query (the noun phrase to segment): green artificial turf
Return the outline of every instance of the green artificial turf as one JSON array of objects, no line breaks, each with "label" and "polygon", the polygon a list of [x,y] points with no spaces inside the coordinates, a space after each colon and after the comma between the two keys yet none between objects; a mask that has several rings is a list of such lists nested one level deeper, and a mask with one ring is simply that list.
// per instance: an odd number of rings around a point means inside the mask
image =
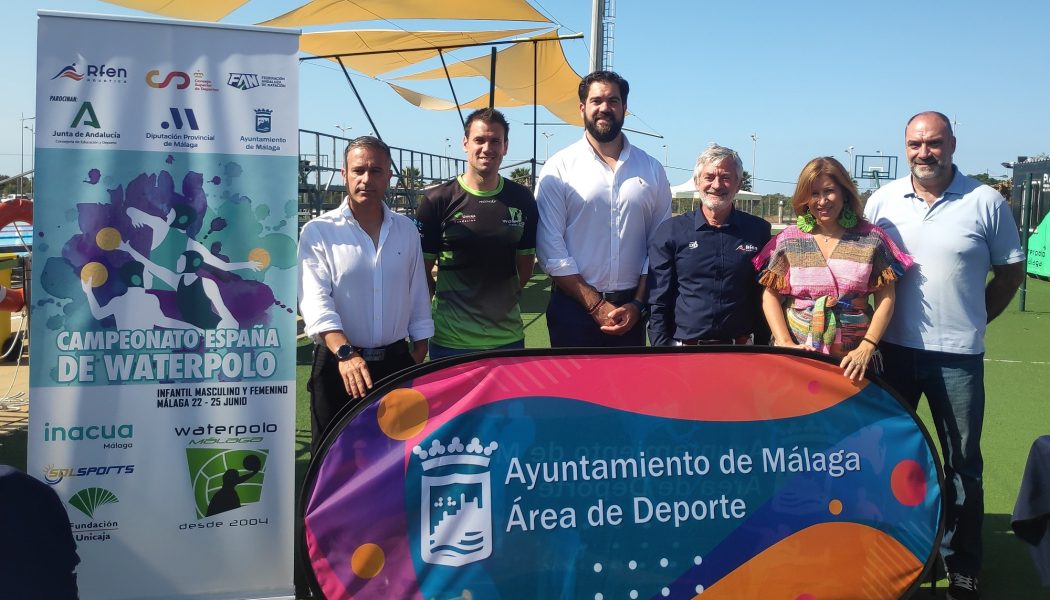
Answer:
[{"label": "green artificial turf", "polygon": [[[983,586],[984,598],[1018,600],[1050,598],[1050,589],[1040,587],[1025,546],[1011,534],[1009,522],[1030,446],[1039,435],[1050,434],[1050,413],[1047,409],[1047,387],[1050,383],[1050,283],[1029,279],[1025,312],[1019,312],[1017,298],[989,328],[987,337],[986,370],[987,401],[984,437],[986,507]],[[550,288],[550,278],[537,274],[525,289],[521,311],[526,325],[526,347],[546,348],[549,344],[544,315]],[[310,456],[309,401],[305,386],[309,373],[308,352],[300,352],[300,364],[297,369],[296,468],[297,488],[305,477]],[[26,434],[22,431],[0,436],[0,463],[25,468]],[[915,598],[943,598],[943,580],[936,595],[922,589]],[[918,413],[929,425],[929,415],[923,402]]]}]

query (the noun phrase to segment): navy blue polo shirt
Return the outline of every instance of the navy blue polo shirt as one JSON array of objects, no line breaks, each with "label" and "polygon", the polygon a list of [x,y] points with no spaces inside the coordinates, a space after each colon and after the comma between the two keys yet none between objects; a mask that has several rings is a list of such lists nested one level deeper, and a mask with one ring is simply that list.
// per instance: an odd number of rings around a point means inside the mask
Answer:
[{"label": "navy blue polo shirt", "polygon": [[761,292],[751,260],[771,238],[771,225],[765,220],[734,208],[723,227],[710,226],[700,208],[667,220],[659,226],[649,247],[649,262],[648,289],[651,314],[648,329],[652,345],[672,345],[675,340],[726,340],[748,335],[765,327],[761,309]]}]

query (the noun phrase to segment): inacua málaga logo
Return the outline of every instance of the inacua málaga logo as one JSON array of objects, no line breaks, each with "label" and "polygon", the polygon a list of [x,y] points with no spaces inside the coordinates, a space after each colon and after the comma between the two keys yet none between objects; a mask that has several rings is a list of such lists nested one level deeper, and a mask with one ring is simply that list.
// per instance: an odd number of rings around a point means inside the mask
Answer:
[{"label": "inacua m\u00e1laga logo", "polygon": [[496,441],[483,446],[476,436],[465,447],[458,437],[453,437],[447,446],[435,438],[427,450],[417,445],[412,452],[420,459],[423,471],[420,504],[420,553],[423,561],[432,564],[451,566],[462,566],[488,558],[492,551],[491,481],[489,465],[491,455],[499,447]]},{"label": "inacua m\u00e1laga logo", "polygon": [[134,429],[132,424],[113,424],[64,426],[52,425],[48,422],[44,422],[44,442],[54,442],[96,440],[130,439],[134,438]]}]

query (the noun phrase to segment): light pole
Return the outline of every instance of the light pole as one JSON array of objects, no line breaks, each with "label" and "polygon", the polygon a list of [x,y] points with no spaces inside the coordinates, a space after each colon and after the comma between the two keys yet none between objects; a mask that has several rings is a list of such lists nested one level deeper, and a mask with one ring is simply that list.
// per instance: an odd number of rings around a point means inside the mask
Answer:
[{"label": "light pole", "polygon": [[[31,158],[30,171],[34,173],[34,183],[35,181],[35,129],[28,125],[23,125],[23,129],[30,131],[31,137]],[[24,179],[24,175],[20,180]]]},{"label": "light pole", "polygon": [[845,151],[849,157],[849,161],[848,170],[852,176],[853,171],[854,167],[853,165],[854,161],[854,146],[851,145],[847,147]]},{"label": "light pole", "polygon": [[757,179],[757,145],[759,138],[757,133],[752,133],[750,136],[753,142],[753,166],[751,175],[752,181],[751,191],[755,190]]},{"label": "light pole", "polygon": [[32,132],[34,137],[30,139],[32,140],[35,149],[35,132],[32,128],[25,125],[26,121],[34,120],[36,116],[30,117],[24,117],[24,113],[20,113],[20,124],[22,129],[20,131],[20,173],[18,182],[19,196],[23,196],[23,185],[25,169],[24,166],[24,129],[28,129]]},{"label": "light pole", "polygon": [[446,145],[445,150],[445,156],[446,174],[446,178],[451,179],[452,177],[452,163],[450,153],[451,155],[451,147],[450,138],[445,138]]},{"label": "light pole", "polygon": [[352,126],[348,125],[344,126],[345,125],[338,125],[338,124],[334,126],[341,131],[343,135],[343,137],[347,137],[347,132],[351,130]]},{"label": "light pole", "polygon": [[547,132],[540,132],[545,138],[545,163],[549,158],[549,139],[555,134]]},{"label": "light pole", "polygon": [[669,148],[667,144],[663,144],[662,147],[664,150],[665,156],[664,165],[665,169],[668,166],[669,162]]}]

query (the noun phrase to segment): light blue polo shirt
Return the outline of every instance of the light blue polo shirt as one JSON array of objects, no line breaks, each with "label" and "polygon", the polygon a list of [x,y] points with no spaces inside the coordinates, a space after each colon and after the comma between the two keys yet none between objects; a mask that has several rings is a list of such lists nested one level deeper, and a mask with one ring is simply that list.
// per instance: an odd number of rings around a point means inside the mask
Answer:
[{"label": "light blue polo shirt", "polygon": [[916,264],[897,282],[894,314],[883,339],[895,344],[918,349],[964,354],[984,353],[984,337],[987,321],[985,294],[987,276],[992,266],[1016,263],[1024,260],[1017,227],[1007,203],[994,189],[962,174],[953,164],[954,178],[945,192],[931,207],[915,193],[910,176],[895,180],[874,193],[866,203],[865,216],[870,222],[882,228],[902,249],[914,258]]}]

